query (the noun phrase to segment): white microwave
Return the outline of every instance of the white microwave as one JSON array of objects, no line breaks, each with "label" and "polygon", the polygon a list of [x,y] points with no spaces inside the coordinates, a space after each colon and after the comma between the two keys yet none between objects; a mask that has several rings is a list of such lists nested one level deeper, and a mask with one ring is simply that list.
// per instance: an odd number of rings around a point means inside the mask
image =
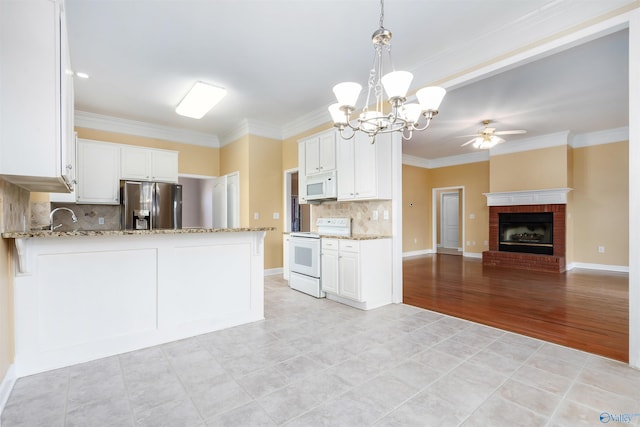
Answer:
[{"label": "white microwave", "polygon": [[306,196],[307,200],[337,199],[337,191],[336,172],[332,171],[309,176],[306,177]]}]

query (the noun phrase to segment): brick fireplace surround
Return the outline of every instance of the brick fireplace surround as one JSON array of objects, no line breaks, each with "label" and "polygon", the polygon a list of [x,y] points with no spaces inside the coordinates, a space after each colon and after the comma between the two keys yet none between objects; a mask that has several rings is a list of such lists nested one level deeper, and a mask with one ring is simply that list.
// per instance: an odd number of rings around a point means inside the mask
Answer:
[{"label": "brick fireplace surround", "polygon": [[[536,205],[496,206],[490,206],[489,227],[489,250],[482,254],[483,265],[523,269],[529,270],[562,273],[566,271],[566,204],[541,204]],[[528,212],[536,213],[547,212],[553,212],[553,255],[546,255],[499,251],[499,213],[526,213]]]}]

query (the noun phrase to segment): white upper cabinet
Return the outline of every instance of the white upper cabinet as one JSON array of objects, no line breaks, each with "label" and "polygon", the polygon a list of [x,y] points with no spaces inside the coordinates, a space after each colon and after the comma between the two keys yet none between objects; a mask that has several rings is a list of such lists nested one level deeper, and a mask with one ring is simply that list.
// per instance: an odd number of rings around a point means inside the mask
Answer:
[{"label": "white upper cabinet", "polygon": [[357,200],[392,199],[391,175],[392,171],[392,136],[388,134],[377,135],[373,145],[367,135],[358,132],[352,140],[343,140],[339,137],[337,157],[337,166],[338,200]]},{"label": "white upper cabinet", "polygon": [[32,191],[55,192],[69,192],[73,183],[73,171],[75,167],[73,123],[73,80],[66,34],[66,22],[62,0],[34,0],[30,1],[0,1],[0,89],[0,174],[6,180]]},{"label": "white upper cabinet", "polygon": [[122,146],[121,153],[121,179],[170,182],[178,182],[178,152],[174,151],[153,149],[131,146]]},{"label": "white upper cabinet", "polygon": [[332,171],[336,169],[336,131],[332,129],[302,140],[299,145],[304,145],[304,157],[301,156],[301,165],[303,160],[306,176]]},{"label": "white upper cabinet", "polygon": [[120,204],[120,196],[119,180],[120,170],[120,145],[104,142],[89,140],[79,139],[77,144],[78,168],[78,181],[76,190],[77,198],[77,203],[96,204]]}]

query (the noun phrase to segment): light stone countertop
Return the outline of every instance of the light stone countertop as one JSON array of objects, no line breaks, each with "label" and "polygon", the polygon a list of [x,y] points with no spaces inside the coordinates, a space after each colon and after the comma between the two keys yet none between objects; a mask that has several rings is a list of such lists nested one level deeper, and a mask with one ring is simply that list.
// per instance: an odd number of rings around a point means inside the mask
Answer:
[{"label": "light stone countertop", "polygon": [[34,230],[22,232],[8,232],[2,233],[2,238],[11,238],[15,239],[28,238],[68,237],[81,236],[111,236],[134,235],[156,235],[208,233],[241,232],[274,231],[276,227],[248,227],[244,228],[194,228],[155,230],[88,230],[66,231]]},{"label": "light stone countertop", "polygon": [[[387,239],[393,237],[389,235],[370,235],[357,234],[349,236],[337,236],[323,235],[319,237],[326,238],[336,239],[351,240],[366,240]],[[290,232],[283,232],[284,235],[290,235]]]}]

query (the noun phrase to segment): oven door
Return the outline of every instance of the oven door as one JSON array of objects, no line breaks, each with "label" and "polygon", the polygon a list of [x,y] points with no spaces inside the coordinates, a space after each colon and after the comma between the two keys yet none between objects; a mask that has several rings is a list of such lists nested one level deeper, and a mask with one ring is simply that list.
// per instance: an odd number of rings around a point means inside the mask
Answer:
[{"label": "oven door", "polygon": [[320,277],[320,239],[316,238],[310,238],[291,236],[290,241],[290,272],[298,273],[317,278]]}]

